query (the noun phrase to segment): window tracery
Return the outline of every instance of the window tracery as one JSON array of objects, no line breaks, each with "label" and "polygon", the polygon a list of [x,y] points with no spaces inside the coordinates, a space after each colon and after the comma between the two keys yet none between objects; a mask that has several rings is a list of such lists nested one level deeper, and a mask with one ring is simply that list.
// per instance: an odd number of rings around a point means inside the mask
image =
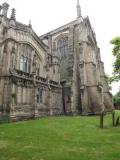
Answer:
[{"label": "window tracery", "polygon": [[23,55],[21,55],[20,60],[20,70],[24,72],[30,73],[31,63],[31,62],[30,58],[27,57]]},{"label": "window tracery", "polygon": [[68,37],[64,37],[60,38],[57,42],[57,48],[58,56],[61,58],[63,58],[67,56],[68,52]]},{"label": "window tracery", "polygon": [[27,45],[23,45],[25,44],[21,45],[21,52],[20,50],[21,54],[20,52],[19,65],[19,69],[24,72],[29,73],[31,72],[31,60],[32,56],[31,58],[32,54],[32,49]]}]

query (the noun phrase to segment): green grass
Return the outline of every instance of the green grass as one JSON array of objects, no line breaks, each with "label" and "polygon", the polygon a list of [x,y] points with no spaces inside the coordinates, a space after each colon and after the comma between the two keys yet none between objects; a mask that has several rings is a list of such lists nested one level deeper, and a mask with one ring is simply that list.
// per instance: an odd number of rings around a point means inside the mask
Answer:
[{"label": "green grass", "polygon": [[[45,118],[37,120],[21,122],[4,124],[0,124],[0,160],[120,160],[120,127],[112,127],[111,115],[107,115],[105,118],[105,125],[104,129],[99,129],[99,117],[93,116],[95,117],[53,117]],[[116,113],[120,115],[120,111]]]}]

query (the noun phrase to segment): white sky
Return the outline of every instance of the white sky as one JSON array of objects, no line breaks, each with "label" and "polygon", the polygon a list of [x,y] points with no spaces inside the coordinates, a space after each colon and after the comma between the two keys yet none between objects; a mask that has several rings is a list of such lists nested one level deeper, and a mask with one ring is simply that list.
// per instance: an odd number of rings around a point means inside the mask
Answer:
[{"label": "white sky", "polygon": [[[39,35],[41,35],[58,27],[76,19],[76,0],[0,0],[0,5],[4,2],[6,2],[10,4],[9,15],[12,7],[16,9],[16,15],[17,21],[19,21],[23,23],[28,24],[30,19],[31,19],[33,28],[35,32]],[[83,17],[87,15],[89,16],[91,23],[91,24],[95,31],[97,39],[98,45],[100,47],[101,51],[101,56],[103,61],[105,65],[105,71],[108,75],[112,73],[112,64],[114,60],[114,58],[111,51],[112,50],[112,46],[110,45],[110,41],[113,37],[118,36],[120,36],[120,0],[80,0],[80,4],[82,9],[82,13]],[[119,90],[120,82],[112,85],[112,93],[114,94]]]}]

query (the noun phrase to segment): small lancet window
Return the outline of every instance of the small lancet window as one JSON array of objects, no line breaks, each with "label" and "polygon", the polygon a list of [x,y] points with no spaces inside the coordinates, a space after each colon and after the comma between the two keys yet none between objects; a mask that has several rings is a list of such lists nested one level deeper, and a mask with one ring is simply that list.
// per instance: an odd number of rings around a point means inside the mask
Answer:
[{"label": "small lancet window", "polygon": [[38,88],[37,91],[37,103],[39,104],[43,102],[43,88]]}]

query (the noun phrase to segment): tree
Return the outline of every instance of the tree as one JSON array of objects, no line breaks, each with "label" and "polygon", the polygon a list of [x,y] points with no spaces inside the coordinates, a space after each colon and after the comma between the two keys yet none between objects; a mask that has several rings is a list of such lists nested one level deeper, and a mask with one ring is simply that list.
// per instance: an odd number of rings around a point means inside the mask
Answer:
[{"label": "tree", "polygon": [[106,79],[109,86],[109,90],[112,90],[111,84],[113,81],[113,77],[111,77],[107,74],[105,74],[105,79]]},{"label": "tree", "polygon": [[113,98],[114,106],[120,106],[120,90]]},{"label": "tree", "polygon": [[111,77],[111,82],[114,81],[119,81],[120,79],[120,37],[118,37],[114,38],[112,41],[111,39],[111,44],[114,45],[112,52],[115,58],[115,61],[113,65],[113,77]]}]

